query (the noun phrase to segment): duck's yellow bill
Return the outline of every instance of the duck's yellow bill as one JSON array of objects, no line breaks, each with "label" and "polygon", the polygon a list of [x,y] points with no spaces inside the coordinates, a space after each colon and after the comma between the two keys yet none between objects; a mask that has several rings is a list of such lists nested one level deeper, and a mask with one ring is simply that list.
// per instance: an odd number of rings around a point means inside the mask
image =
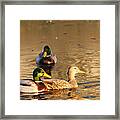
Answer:
[{"label": "duck's yellow bill", "polygon": [[47,56],[47,52],[44,52],[43,57],[46,57]]},{"label": "duck's yellow bill", "polygon": [[50,74],[49,76],[46,72],[42,73],[38,73],[38,76],[36,77],[42,77],[51,78]]},{"label": "duck's yellow bill", "polygon": [[51,76],[46,73],[44,73],[44,77],[49,78],[51,78]]}]

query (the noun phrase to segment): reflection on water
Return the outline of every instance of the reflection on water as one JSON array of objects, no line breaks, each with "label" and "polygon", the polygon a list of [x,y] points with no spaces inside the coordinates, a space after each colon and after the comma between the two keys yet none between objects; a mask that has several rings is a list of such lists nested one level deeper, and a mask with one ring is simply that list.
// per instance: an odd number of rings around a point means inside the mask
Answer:
[{"label": "reflection on water", "polygon": [[53,90],[46,92],[30,94],[25,93],[21,93],[21,99],[40,99],[42,100],[47,99],[52,100],[56,100],[63,99],[61,100],[74,99],[81,100],[86,99],[99,100],[100,98],[100,21],[95,20],[89,21],[91,20],[71,21],[34,21],[26,21],[22,20],[20,26],[20,79],[32,79],[32,72],[35,67],[36,67],[35,60],[36,56],[39,54],[42,49],[43,46],[47,44],[51,47],[54,54],[56,54],[58,60],[52,72],[52,78],[67,79],[66,74],[67,67],[70,65],[75,65],[86,72],[86,74],[82,75],[78,75],[77,78],[76,77],[79,87],[76,89],[54,90]]}]

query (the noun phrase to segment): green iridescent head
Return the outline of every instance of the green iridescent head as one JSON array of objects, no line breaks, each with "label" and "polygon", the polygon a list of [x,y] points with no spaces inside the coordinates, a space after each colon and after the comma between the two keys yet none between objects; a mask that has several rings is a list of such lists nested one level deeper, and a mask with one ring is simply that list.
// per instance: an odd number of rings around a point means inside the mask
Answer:
[{"label": "green iridescent head", "polygon": [[36,82],[37,81],[41,80],[41,77],[51,78],[51,76],[46,73],[42,68],[36,68],[35,70],[34,68],[33,74],[33,78]]}]

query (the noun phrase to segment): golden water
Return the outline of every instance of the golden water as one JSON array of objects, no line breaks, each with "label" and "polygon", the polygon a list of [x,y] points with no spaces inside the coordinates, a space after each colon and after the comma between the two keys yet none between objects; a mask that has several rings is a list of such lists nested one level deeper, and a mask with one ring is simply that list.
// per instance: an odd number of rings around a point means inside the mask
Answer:
[{"label": "golden water", "polygon": [[66,74],[67,67],[70,65],[75,65],[86,72],[85,74],[79,75],[78,74],[76,78],[79,86],[77,89],[53,90],[52,90],[48,92],[44,92],[37,94],[29,94],[21,93],[21,99],[44,99],[55,100],[78,99],[76,100],[90,99],[99,100],[100,98],[100,21],[94,20],[63,21],[50,21],[48,20],[44,21],[34,20],[28,21],[22,20],[20,23],[20,79],[32,79],[32,72],[35,67],[36,67],[35,60],[36,56],[40,53],[44,45],[48,45],[51,47],[53,54],[56,54],[58,60],[52,72],[52,78],[67,79]]}]

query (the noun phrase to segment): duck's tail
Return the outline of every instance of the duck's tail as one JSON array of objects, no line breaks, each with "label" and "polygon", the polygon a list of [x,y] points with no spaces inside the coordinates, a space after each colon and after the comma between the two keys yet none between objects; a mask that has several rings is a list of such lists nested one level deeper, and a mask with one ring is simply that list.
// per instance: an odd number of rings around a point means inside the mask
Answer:
[{"label": "duck's tail", "polygon": [[57,63],[57,59],[56,55],[53,55],[51,56],[54,61],[54,63]]}]

